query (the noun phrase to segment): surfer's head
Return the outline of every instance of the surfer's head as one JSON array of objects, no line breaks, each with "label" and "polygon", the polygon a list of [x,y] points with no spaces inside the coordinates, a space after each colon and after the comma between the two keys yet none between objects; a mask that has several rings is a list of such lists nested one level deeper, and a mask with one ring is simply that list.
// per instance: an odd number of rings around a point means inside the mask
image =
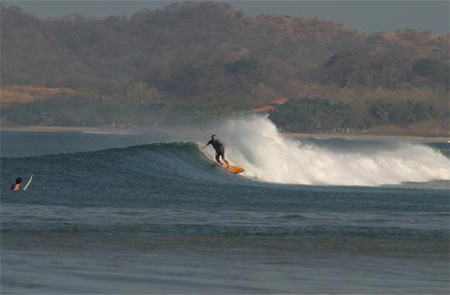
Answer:
[{"label": "surfer's head", "polygon": [[216,138],[216,134],[212,134],[211,137],[214,141]]},{"label": "surfer's head", "polygon": [[20,177],[16,178],[16,182],[15,180],[16,184],[21,184],[22,183],[22,179],[23,178]]}]

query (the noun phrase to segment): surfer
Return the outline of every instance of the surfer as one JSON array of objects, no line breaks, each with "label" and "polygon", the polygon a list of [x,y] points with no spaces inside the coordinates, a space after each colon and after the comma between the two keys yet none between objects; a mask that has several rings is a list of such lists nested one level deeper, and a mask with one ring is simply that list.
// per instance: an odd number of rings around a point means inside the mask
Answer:
[{"label": "surfer", "polygon": [[225,159],[225,149],[223,144],[216,138],[216,134],[212,134],[211,136],[211,140],[206,144],[204,148],[211,144],[212,145],[216,152],[215,160],[219,163],[222,167],[223,165],[220,160],[220,157],[227,165],[228,168],[230,166],[229,162]]},{"label": "surfer", "polygon": [[11,190],[15,191],[19,191],[23,189],[21,188],[22,178],[20,177],[18,177],[15,182],[16,183],[12,185]]}]

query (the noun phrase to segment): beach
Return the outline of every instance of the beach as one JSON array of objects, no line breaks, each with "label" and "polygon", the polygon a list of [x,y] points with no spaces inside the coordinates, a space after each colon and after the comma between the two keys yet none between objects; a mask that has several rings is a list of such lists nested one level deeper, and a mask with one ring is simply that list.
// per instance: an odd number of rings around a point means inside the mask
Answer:
[{"label": "beach", "polygon": [[[286,135],[295,139],[303,139],[307,138],[322,139],[341,139],[346,140],[369,141],[402,142],[435,143],[446,143],[450,141],[450,136],[432,136],[431,134],[427,136],[419,135],[414,133],[398,135],[396,134],[375,134],[353,133],[332,133],[328,134],[318,133],[291,133],[287,132]],[[44,126],[1,126],[0,131],[19,132],[74,132],[97,133],[108,133],[113,134],[117,133],[130,134],[134,134],[159,131],[161,132],[174,133],[182,133],[186,132],[186,128],[172,127],[137,127],[131,128],[97,127]],[[190,128],[189,132],[200,132],[202,129]]]}]

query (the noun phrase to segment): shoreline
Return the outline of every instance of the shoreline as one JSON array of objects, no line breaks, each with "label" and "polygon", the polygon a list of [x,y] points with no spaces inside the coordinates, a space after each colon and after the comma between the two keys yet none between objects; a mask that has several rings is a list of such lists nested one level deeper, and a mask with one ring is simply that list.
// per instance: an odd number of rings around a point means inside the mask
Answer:
[{"label": "shoreline", "polygon": [[406,142],[429,143],[450,143],[450,137],[446,137],[440,136],[432,137],[420,136],[412,134],[410,135],[400,135],[378,134],[323,134],[301,133],[285,133],[292,137],[298,139],[304,139],[311,138],[319,140],[336,139],[348,140],[363,141],[393,142]]},{"label": "shoreline", "polygon": [[35,133],[42,133],[46,132],[49,133],[66,132],[71,133],[69,132],[77,133],[75,132],[84,133],[94,133],[103,134],[101,133],[110,134],[132,134],[139,133],[143,129],[137,128],[122,128],[100,127],[78,127],[56,126],[24,126],[16,127],[9,126],[7,127],[0,127],[0,132],[12,132]]},{"label": "shoreline", "polygon": [[[364,141],[374,141],[397,142],[405,141],[423,143],[450,143],[450,136],[429,136],[410,134],[401,135],[395,134],[329,134],[307,133],[282,133],[296,139],[304,139],[311,138],[319,140],[335,139]],[[158,128],[147,128],[143,127],[129,128],[94,127],[77,127],[55,126],[12,126],[4,127],[0,127],[0,132],[27,132],[32,133],[51,132],[77,132],[86,133],[109,134],[137,134],[152,131],[159,131],[168,132],[176,130],[179,130],[179,128],[162,127]]]},{"label": "shoreline", "polygon": [[73,132],[92,131],[96,131],[107,130],[99,127],[76,127],[54,126],[27,126],[13,127],[9,126],[7,127],[0,127],[0,132],[5,132],[3,131],[12,132]]}]

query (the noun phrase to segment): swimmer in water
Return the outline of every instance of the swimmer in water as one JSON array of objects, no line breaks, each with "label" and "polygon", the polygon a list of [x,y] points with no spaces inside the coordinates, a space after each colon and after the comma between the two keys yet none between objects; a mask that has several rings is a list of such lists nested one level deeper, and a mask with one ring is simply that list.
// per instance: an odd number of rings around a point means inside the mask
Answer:
[{"label": "swimmer in water", "polygon": [[19,191],[22,190],[21,186],[22,182],[22,178],[20,177],[18,177],[15,182],[16,183],[12,185],[11,190],[15,191]]}]

